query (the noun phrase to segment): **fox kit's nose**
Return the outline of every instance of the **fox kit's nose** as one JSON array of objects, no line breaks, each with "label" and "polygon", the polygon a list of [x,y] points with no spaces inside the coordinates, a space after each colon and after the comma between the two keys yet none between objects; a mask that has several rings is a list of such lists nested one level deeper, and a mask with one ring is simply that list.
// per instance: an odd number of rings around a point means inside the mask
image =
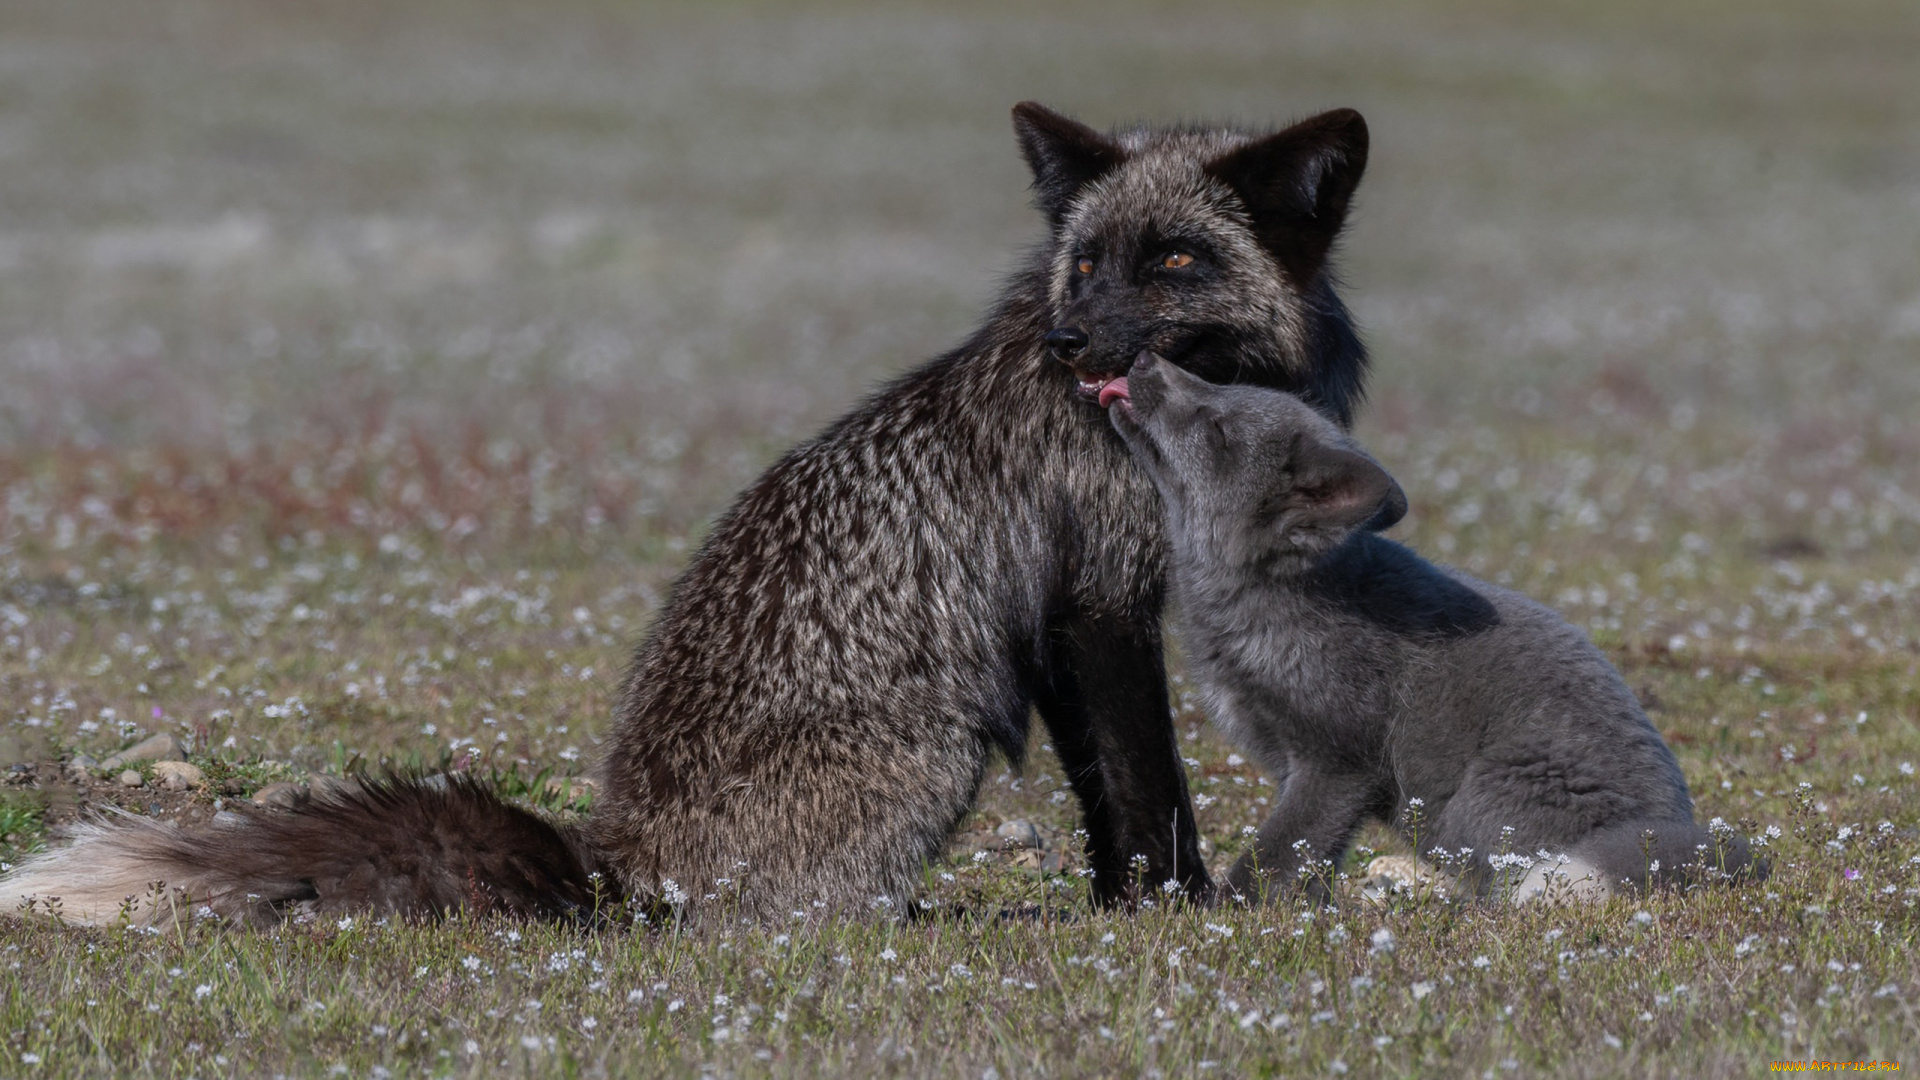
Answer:
[{"label": "fox kit's nose", "polygon": [[1044,342],[1056,358],[1064,362],[1069,362],[1085,352],[1089,343],[1089,338],[1085,331],[1076,326],[1066,326],[1053,329],[1045,335]]}]

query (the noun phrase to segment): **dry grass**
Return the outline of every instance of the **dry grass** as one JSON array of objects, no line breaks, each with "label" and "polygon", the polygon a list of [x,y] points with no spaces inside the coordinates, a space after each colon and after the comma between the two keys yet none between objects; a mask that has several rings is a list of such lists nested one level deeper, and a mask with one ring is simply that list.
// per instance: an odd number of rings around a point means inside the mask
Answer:
[{"label": "dry grass", "polygon": [[[1341,103],[1367,112],[1377,148],[1344,264],[1378,367],[1361,430],[1414,498],[1404,539],[1559,606],[1610,650],[1676,748],[1705,816],[1777,830],[1775,879],[1756,889],[1524,913],[1415,896],[1328,911],[1087,913],[1081,880],[963,854],[929,872],[928,919],[708,929],[309,925],[255,937],[199,924],[168,935],[0,924],[0,1071],[8,1075],[532,1074],[1279,1075],[1347,1069],[1392,1074],[1733,1075],[1776,1059],[1901,1060],[1916,1032],[1920,714],[1920,186],[1920,14],[1909,4],[1546,7],[1486,1],[1435,6],[812,8],[184,0],[160,6],[49,0],[0,11],[0,749],[8,762],[104,752],[152,729],[184,734],[212,775],[249,781],[385,758],[576,773],[588,768],[620,665],[705,523],[760,466],[882,377],[958,340],[1034,228],[1004,110],[1032,96],[1102,121],[1206,115],[1270,121]],[[1216,862],[1263,813],[1263,780],[1207,730],[1181,689],[1182,726]],[[1075,811],[1040,746],[1023,774],[991,777],[977,824],[1016,818],[1067,831]],[[47,793],[19,775],[0,792],[0,846],[39,843]]]}]

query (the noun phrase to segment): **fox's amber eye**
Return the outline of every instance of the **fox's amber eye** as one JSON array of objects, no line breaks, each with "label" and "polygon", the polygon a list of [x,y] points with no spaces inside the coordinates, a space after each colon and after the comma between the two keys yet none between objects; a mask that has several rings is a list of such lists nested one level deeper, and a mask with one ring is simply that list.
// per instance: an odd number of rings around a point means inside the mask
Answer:
[{"label": "fox's amber eye", "polygon": [[1178,269],[1183,268],[1193,263],[1194,259],[1192,255],[1182,252],[1171,252],[1163,257],[1162,266],[1168,269]]},{"label": "fox's amber eye", "polygon": [[1090,275],[1094,269],[1094,261],[1090,258],[1084,258],[1079,259],[1076,265],[1078,272],[1084,275]]}]

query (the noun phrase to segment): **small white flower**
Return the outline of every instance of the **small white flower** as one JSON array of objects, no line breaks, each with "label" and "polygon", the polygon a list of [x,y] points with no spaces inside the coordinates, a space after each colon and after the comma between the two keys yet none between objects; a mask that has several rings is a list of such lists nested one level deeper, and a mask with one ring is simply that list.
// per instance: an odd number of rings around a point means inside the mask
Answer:
[{"label": "small white flower", "polygon": [[1472,966],[1477,969],[1485,969],[1491,966],[1491,961],[1486,955],[1477,955],[1472,962]]},{"label": "small white flower", "polygon": [[201,1000],[209,996],[212,992],[212,988],[210,984],[199,984],[194,991],[194,999]]},{"label": "small white flower", "polygon": [[1379,953],[1389,953],[1395,950],[1397,943],[1395,936],[1391,930],[1385,927],[1381,927],[1372,934],[1370,939],[1372,952]]},{"label": "small white flower", "polygon": [[1421,981],[1413,983],[1410,989],[1414,1000],[1418,1001],[1423,999],[1431,993],[1435,987],[1435,983],[1428,981]]}]

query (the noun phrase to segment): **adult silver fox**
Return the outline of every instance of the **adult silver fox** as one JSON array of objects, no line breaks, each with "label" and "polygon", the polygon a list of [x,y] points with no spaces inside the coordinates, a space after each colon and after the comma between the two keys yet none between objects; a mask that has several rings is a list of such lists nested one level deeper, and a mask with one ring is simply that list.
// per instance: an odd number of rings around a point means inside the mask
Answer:
[{"label": "adult silver fox", "polygon": [[765,471],[717,523],[636,655],[618,705],[596,805],[582,828],[556,828],[472,784],[381,781],[289,814],[249,813],[244,823],[179,830],[134,820],[93,827],[76,845],[30,862],[0,887],[0,907],[32,895],[60,897],[67,918],[105,918],[160,879],[227,917],[270,922],[290,909],[379,911],[420,918],[466,907],[553,917],[591,902],[595,872],[637,900],[699,898],[730,878],[747,913],[771,918],[819,900],[833,910],[908,903],[945,839],[973,802],[994,749],[1018,760],[1036,706],[1083,809],[1096,901],[1125,902],[1134,881],[1175,881],[1194,898],[1210,894],[1171,722],[1162,656],[1163,543],[1157,497],[1107,422],[1098,392],[1148,348],[1208,380],[1284,387],[1345,421],[1358,401],[1365,356],[1333,287],[1327,261],[1366,161],[1367,129],[1357,112],[1333,111],[1273,133],[1137,129],[1106,135],[1029,102],[1013,118],[1049,231],[975,334],[957,349],[901,377]]}]

